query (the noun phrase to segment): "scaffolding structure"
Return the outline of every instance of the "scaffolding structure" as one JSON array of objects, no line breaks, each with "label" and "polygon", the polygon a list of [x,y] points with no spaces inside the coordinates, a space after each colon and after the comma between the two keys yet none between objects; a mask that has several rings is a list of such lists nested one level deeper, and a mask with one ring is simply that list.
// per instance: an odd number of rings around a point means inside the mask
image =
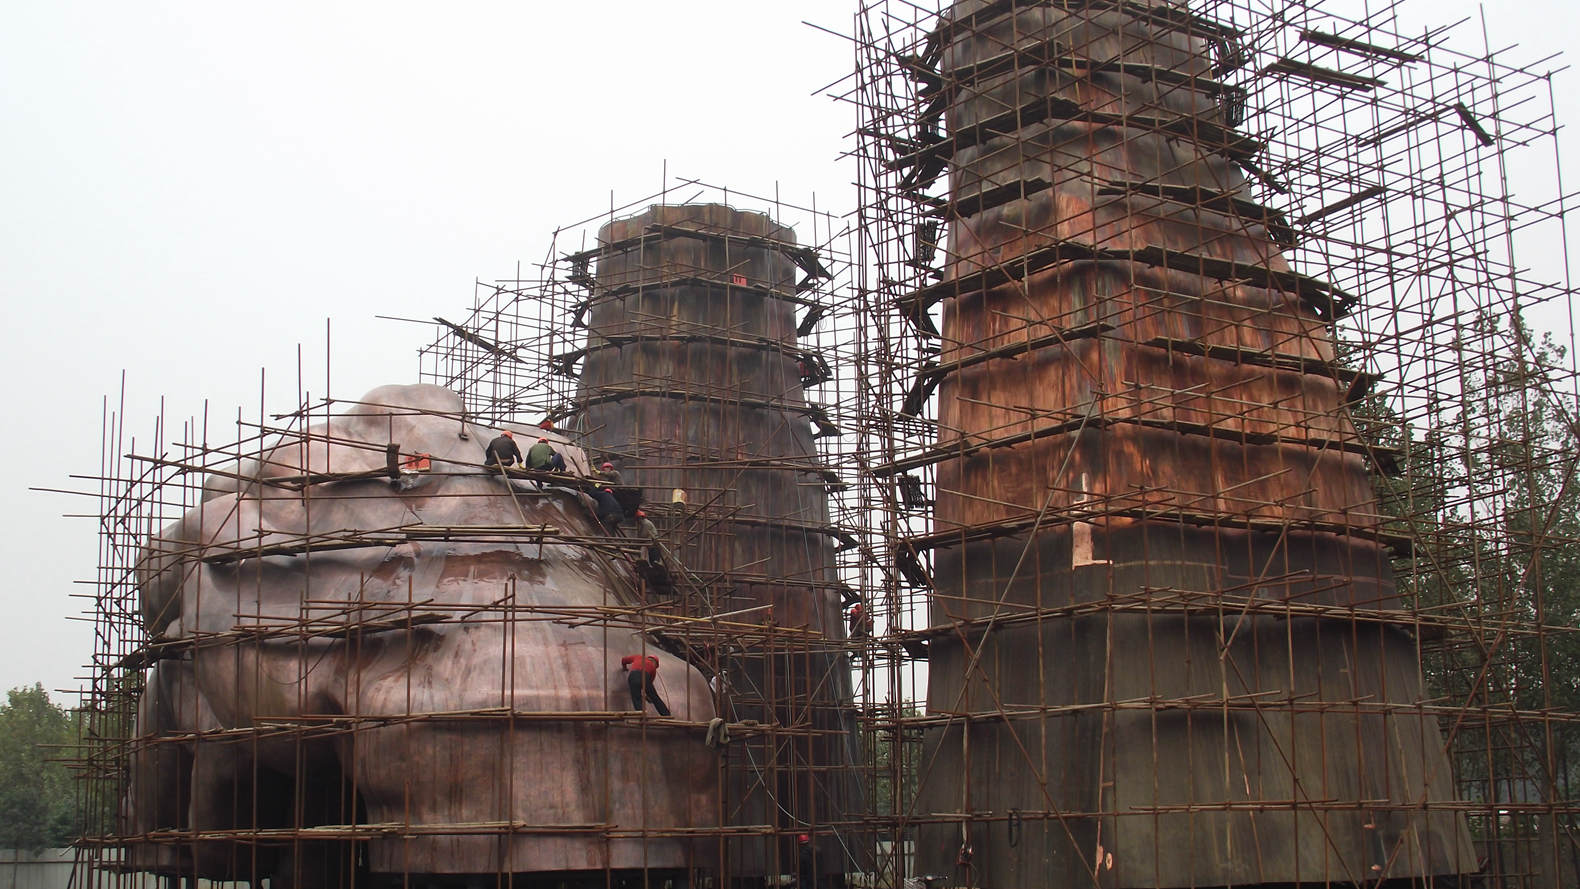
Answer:
[{"label": "scaffolding structure", "polygon": [[[1456,885],[1569,886],[1576,878],[1574,601],[1565,567],[1573,536],[1576,394],[1564,186],[1558,171],[1550,60],[1517,67],[1487,46],[1475,22],[1415,33],[1391,2],[1352,15],[1335,3],[963,0],[949,5],[873,0],[857,16],[858,78],[843,96],[858,107],[865,272],[876,334],[862,382],[866,468],[883,491],[875,552],[896,570],[879,592],[900,699],[927,703],[892,723],[920,785],[890,801],[891,838],[916,838],[915,870],[957,885]],[[926,677],[902,661],[925,645]]]},{"label": "scaffolding structure", "polygon": [[[859,488],[851,445],[858,323],[848,224],[827,212],[689,181],[558,232],[538,277],[481,284],[467,313],[433,319],[434,342],[419,351],[418,385],[385,387],[355,399],[295,392],[298,410],[237,420],[233,438],[199,417],[145,445],[123,439],[120,412],[107,412],[101,504],[103,552],[95,596],[97,651],[82,788],[95,819],[82,846],[86,878],[98,886],[161,877],[297,885],[509,882],[518,885],[772,884],[810,868],[832,881],[868,867],[870,841],[857,696],[844,607],[860,597]],[[568,464],[561,472],[491,467],[483,450],[501,429],[551,442]],[[672,712],[658,715],[610,666],[628,656],[659,659],[652,685]],[[624,506],[623,521],[606,520],[596,500],[606,491]]]},{"label": "scaffolding structure", "polygon": [[[283,886],[781,885],[797,874],[825,885],[928,886],[1574,885],[1580,868],[1577,669],[1580,406],[1551,60],[1512,66],[1468,23],[1415,33],[1392,2],[1350,16],[1325,3],[971,0],[863,0],[854,20],[855,75],[834,89],[856,112],[857,213],[684,180],[556,231],[540,265],[476,287],[470,307],[432,319],[416,385],[350,398],[296,388],[289,413],[167,421],[136,440],[123,410],[106,409],[99,483],[100,563],[91,591],[96,640],[79,777],[88,820],[79,858],[83,887],[144,885],[144,875]],[[551,442],[570,462],[565,473],[489,467],[482,449],[505,429]],[[654,656],[669,718],[624,702],[626,655]],[[656,526],[600,521],[595,499],[604,488]]]}]

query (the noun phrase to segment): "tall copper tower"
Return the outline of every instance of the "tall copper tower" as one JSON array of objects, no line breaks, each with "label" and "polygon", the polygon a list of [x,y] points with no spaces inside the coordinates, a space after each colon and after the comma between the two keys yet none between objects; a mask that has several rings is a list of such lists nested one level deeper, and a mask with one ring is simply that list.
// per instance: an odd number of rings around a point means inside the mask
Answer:
[{"label": "tall copper tower", "polygon": [[921,829],[917,868],[969,885],[1203,886],[1317,883],[1458,872],[1474,859],[1461,818],[1421,806],[1452,798],[1449,768],[1435,721],[1406,707],[1422,698],[1411,629],[1382,619],[1354,622],[1351,608],[1384,615],[1399,604],[1367,466],[1367,449],[1345,416],[1346,376],[1337,370],[1329,324],[1353,297],[1289,269],[1270,218],[1245,199],[1247,174],[1260,176],[1251,140],[1232,129],[1232,94],[1212,77],[1232,47],[1229,32],[1170,3],[1012,3],[967,0],[953,6],[934,35],[947,129],[915,159],[949,166],[949,250],[942,281],[907,297],[917,317],[942,300],[939,427],[929,714],[949,719],[928,736],[921,810],[962,815]]}]

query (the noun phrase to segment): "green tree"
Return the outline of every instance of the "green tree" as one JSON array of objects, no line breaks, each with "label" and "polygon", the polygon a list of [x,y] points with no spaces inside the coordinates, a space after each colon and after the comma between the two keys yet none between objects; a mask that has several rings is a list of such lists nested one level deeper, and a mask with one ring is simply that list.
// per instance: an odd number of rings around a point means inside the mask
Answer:
[{"label": "green tree", "polygon": [[[1394,449],[1398,473],[1375,475],[1379,508],[1393,528],[1414,538],[1413,552],[1393,563],[1401,595],[1425,614],[1446,616],[1459,622],[1444,641],[1424,644],[1422,667],[1430,698],[1465,707],[1467,718],[1446,720],[1460,796],[1471,801],[1533,803],[1573,800],[1580,785],[1580,677],[1580,478],[1580,406],[1573,391],[1574,371],[1564,348],[1549,336],[1534,337],[1521,320],[1488,313],[1466,326],[1460,335],[1473,344],[1456,379],[1441,383],[1407,420],[1390,400],[1375,395],[1355,405],[1353,421],[1364,441]],[[1540,818],[1495,819],[1483,816],[1470,822],[1478,834],[1538,835],[1543,829]],[[1580,849],[1569,849],[1580,868]]]},{"label": "green tree", "polygon": [[[922,715],[914,705],[906,705],[898,709],[899,720],[869,726],[862,731],[863,754],[871,780],[868,797],[874,801],[874,811],[879,813],[916,814],[912,809],[917,794],[922,745],[919,731],[915,728],[905,728],[905,721]],[[896,774],[899,778],[899,795],[895,796]]]},{"label": "green tree", "polygon": [[[1536,341],[1516,318],[1509,334],[1521,347],[1498,359],[1476,380],[1485,395],[1469,412],[1471,426],[1482,431],[1482,445],[1468,458],[1470,495],[1498,525],[1477,539],[1483,565],[1476,590],[1481,601],[1496,606],[1505,618],[1525,623],[1525,631],[1506,638],[1506,668],[1498,675],[1504,695],[1520,710],[1580,714],[1580,641],[1573,629],[1580,618],[1580,479],[1575,478],[1580,449],[1575,428],[1577,404],[1553,379],[1564,374],[1565,350],[1546,335]],[[1511,725],[1508,743],[1526,751],[1519,770],[1546,797],[1572,798],[1577,737],[1570,719]]]},{"label": "green tree", "polygon": [[76,742],[75,720],[68,712],[52,703],[41,684],[9,690],[7,703],[0,707],[0,847],[34,851],[66,844],[78,834],[78,818],[71,777],[66,766],[58,760],[66,747]]}]

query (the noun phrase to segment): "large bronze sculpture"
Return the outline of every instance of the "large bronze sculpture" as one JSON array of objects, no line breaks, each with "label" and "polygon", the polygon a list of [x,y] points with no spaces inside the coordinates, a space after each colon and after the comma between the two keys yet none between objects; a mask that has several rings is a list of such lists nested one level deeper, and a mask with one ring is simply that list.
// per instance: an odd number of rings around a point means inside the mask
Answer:
[{"label": "large bronze sculpture", "polygon": [[[638,652],[659,658],[658,687],[679,721],[706,722],[715,714],[705,677],[642,634],[627,563],[594,543],[605,535],[575,489],[508,479],[480,463],[492,430],[465,421],[459,397],[435,386],[378,388],[334,417],[250,459],[211,472],[200,501],[150,542],[139,567],[141,606],[154,643],[132,751],[132,786],[124,814],[132,867],[219,880],[270,878],[274,886],[348,886],[352,871],[400,875],[534,874],[572,883],[640,869],[679,876],[701,865],[693,839],[679,832],[717,823],[716,755],[701,744],[699,730],[632,713],[620,658]],[[553,436],[576,470],[586,471],[581,452]]]}]

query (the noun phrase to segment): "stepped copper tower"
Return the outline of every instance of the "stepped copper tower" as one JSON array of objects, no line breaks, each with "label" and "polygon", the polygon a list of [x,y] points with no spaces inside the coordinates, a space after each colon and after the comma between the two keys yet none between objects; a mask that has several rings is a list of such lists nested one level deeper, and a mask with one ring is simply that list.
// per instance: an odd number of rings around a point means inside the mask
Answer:
[{"label": "stepped copper tower", "polygon": [[1288,269],[1268,216],[1243,198],[1255,145],[1232,128],[1232,96],[1211,75],[1231,47],[1231,32],[1167,3],[1009,3],[972,0],[955,4],[934,34],[947,135],[921,150],[920,165],[948,163],[951,207],[943,281],[907,297],[916,315],[942,299],[937,493],[929,712],[961,717],[930,733],[922,809],[965,814],[962,824],[928,825],[919,838],[919,869],[983,886],[1072,885],[1151,887],[1308,883],[1458,872],[1472,858],[1462,820],[1421,806],[1453,799],[1448,764],[1434,720],[1394,708],[1421,700],[1411,628],[1381,620],[1355,624],[1348,610],[1399,608],[1362,444],[1342,411],[1346,393],[1327,325],[1352,297]]}]

